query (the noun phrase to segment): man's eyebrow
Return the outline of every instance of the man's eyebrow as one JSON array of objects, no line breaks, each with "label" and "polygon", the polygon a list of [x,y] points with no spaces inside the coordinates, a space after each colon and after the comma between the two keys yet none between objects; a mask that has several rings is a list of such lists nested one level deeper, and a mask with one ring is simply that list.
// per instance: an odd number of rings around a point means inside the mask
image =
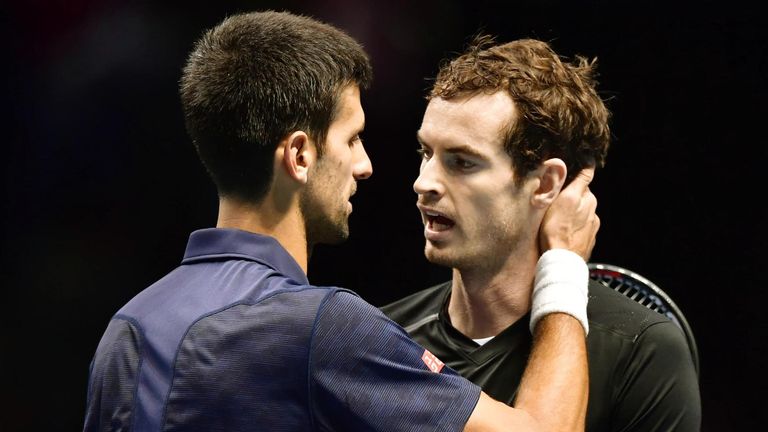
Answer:
[{"label": "man's eyebrow", "polygon": [[[450,145],[445,148],[445,152],[453,154],[464,154],[479,158],[485,158],[485,156],[471,146],[464,144],[460,144],[458,145]],[[416,134],[416,138],[420,145],[424,146],[429,147],[429,145],[421,136],[418,131]]]},{"label": "man's eyebrow", "polygon": [[[460,144],[458,145],[450,146],[445,149],[445,152],[452,154],[463,154],[471,156],[476,158],[483,159],[487,158],[482,153],[470,146],[465,144]],[[429,144],[423,139],[417,130],[416,138],[420,145],[424,146],[429,147]]]},{"label": "man's eyebrow", "polygon": [[445,149],[446,153],[457,154],[463,154],[471,156],[482,159],[486,159],[484,155],[472,147],[465,144],[460,145],[452,146]]}]

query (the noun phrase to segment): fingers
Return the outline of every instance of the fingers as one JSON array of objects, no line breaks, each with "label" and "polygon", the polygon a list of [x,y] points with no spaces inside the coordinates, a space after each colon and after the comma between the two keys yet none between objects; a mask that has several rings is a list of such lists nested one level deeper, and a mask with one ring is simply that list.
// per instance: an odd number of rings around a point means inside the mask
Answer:
[{"label": "fingers", "polygon": [[589,188],[586,188],[582,196],[583,203],[590,213],[595,213],[597,206],[597,199],[596,197]]},{"label": "fingers", "polygon": [[579,189],[579,191],[583,191],[586,187],[587,188],[594,178],[595,168],[593,167],[586,167],[581,170],[576,176],[573,181],[574,187]]},{"label": "fingers", "polygon": [[596,237],[600,227],[600,218],[595,214],[591,222],[591,237],[590,235],[591,240],[589,243],[588,247],[582,257],[586,261],[588,262],[591,256],[591,254],[596,244]]},{"label": "fingers", "polygon": [[600,220],[596,213],[597,199],[589,187],[594,175],[594,168],[590,167],[579,172],[573,182],[563,189],[548,209],[542,221],[539,234],[539,246],[541,251],[558,248],[571,250],[588,260],[596,243],[596,236],[600,226]]}]

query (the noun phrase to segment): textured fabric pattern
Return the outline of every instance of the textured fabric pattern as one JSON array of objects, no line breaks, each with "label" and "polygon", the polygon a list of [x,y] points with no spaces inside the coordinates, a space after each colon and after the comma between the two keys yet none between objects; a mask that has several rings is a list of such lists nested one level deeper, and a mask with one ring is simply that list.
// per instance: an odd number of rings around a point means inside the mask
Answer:
[{"label": "textured fabric pattern", "polygon": [[274,239],[236,230],[210,229],[192,233],[182,265],[132,299],[113,318],[96,351],[91,370],[85,430],[193,431],[428,430],[461,430],[479,397],[479,388],[447,369],[438,374],[430,372],[420,357],[425,350],[410,340],[400,327],[351,292],[342,289],[310,286],[301,268]]},{"label": "textured fabric pattern", "polygon": [[422,359],[424,348],[413,342],[402,329],[387,318],[377,309],[351,294],[340,292],[331,297],[322,309],[312,347],[312,368],[313,402],[320,430],[366,431],[370,430],[403,431],[443,431],[462,430],[479,397],[479,389],[448,368],[444,368],[440,374],[429,370]]},{"label": "textured fabric pattern", "polygon": [[[88,401],[91,408],[87,412],[85,423],[87,429],[116,431],[125,430],[131,430],[132,423],[132,412],[138,369],[139,371],[141,337],[136,329],[130,322],[123,319],[118,318],[111,321],[98,348],[91,366],[91,373],[92,379],[88,391]],[[99,365],[94,372],[94,365]],[[96,425],[103,425],[99,429]]]}]

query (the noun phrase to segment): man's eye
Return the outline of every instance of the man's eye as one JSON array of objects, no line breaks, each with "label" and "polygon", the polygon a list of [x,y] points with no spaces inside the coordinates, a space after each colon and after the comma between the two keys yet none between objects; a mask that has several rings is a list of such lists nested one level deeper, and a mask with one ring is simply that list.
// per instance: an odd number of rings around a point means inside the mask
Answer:
[{"label": "man's eye", "polygon": [[460,169],[470,169],[474,167],[475,165],[476,164],[471,161],[461,157],[456,157],[453,162],[454,166],[455,166]]},{"label": "man's eye", "polygon": [[416,150],[418,155],[423,159],[427,159],[431,158],[431,151],[425,148],[421,147]]},{"label": "man's eye", "polygon": [[354,144],[362,143],[362,139],[359,134],[357,135],[356,135],[350,140],[349,145],[350,147],[356,145]]}]

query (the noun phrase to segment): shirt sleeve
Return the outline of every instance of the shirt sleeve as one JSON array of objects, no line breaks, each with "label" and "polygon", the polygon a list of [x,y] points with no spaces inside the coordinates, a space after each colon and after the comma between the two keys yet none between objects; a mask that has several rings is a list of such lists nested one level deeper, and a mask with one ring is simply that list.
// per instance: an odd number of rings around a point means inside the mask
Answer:
[{"label": "shirt sleeve", "polygon": [[460,376],[410,339],[402,328],[384,316],[380,311],[353,294],[345,291],[336,291],[328,296],[319,309],[312,341],[309,367],[311,407],[315,425],[320,430],[353,431],[462,431],[479,398],[480,388]]},{"label": "shirt sleeve", "polygon": [[680,432],[699,431],[701,422],[701,404],[698,380],[687,343],[680,329],[670,322],[653,324],[638,337],[631,360],[624,371],[618,371],[623,377],[617,390],[617,401],[614,414],[614,426],[611,430],[628,432],[653,431],[676,431]]}]

